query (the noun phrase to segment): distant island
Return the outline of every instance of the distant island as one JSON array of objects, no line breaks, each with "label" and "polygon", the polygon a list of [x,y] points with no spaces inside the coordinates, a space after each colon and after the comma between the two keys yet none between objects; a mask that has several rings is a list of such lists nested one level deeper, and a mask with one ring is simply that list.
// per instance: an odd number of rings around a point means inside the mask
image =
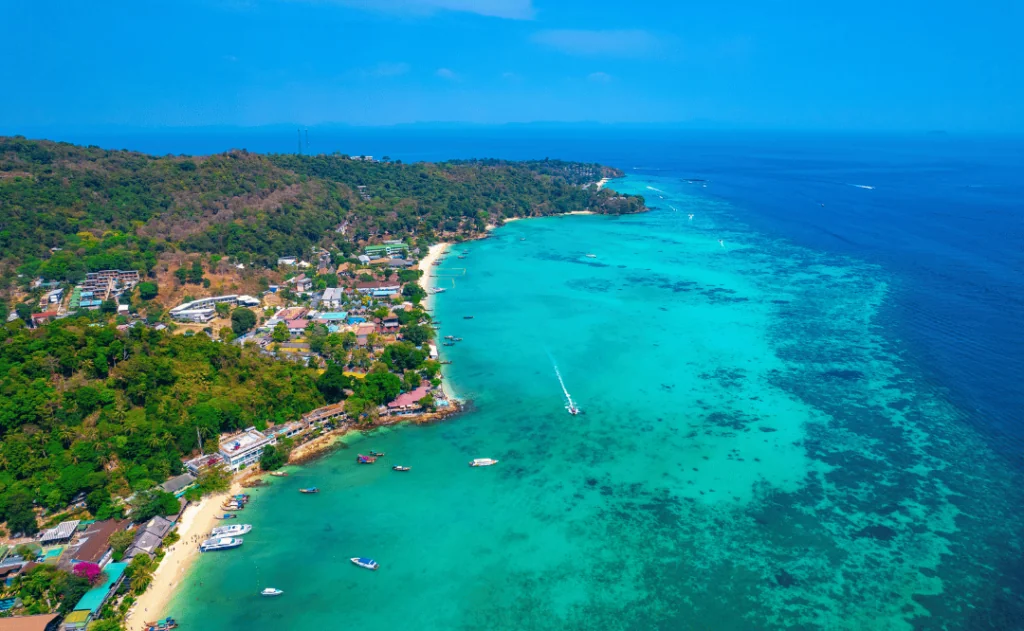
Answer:
[{"label": "distant island", "polygon": [[524,161],[482,160],[405,164],[398,160],[344,155],[260,155],[238,150],[210,156],[155,156],[14,137],[0,138],[0,303],[4,342],[0,350],[0,572],[14,579],[0,599],[13,598],[20,614],[53,614],[100,631],[118,630],[177,534],[171,526],[189,501],[227,490],[245,471],[269,471],[328,446],[331,437],[349,429],[408,420],[431,419],[458,409],[458,403],[443,386],[440,359],[423,270],[442,253],[439,244],[479,238],[508,219],[580,212],[619,214],[646,211],[643,197],[619,194],[601,185],[623,173],[603,165],[551,160]]}]

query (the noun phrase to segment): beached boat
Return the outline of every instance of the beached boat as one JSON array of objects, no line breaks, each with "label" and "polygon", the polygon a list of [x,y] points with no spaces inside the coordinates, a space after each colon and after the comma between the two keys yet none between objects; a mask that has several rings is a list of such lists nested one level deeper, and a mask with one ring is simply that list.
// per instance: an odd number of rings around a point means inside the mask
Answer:
[{"label": "beached boat", "polygon": [[354,564],[360,567],[371,570],[376,570],[379,568],[379,564],[375,561],[371,559],[367,558],[351,558],[350,561]]},{"label": "beached boat", "polygon": [[223,537],[221,538],[215,538],[204,541],[200,544],[200,551],[203,552],[216,551],[230,549],[238,547],[243,544],[243,538]]},{"label": "beached boat", "polygon": [[145,622],[145,631],[168,631],[178,627],[176,620],[171,617],[164,618],[165,619],[153,622]]},{"label": "beached boat", "polygon": [[386,453],[382,452],[377,452],[372,450],[369,452],[371,457],[384,457]]},{"label": "beached boat", "polygon": [[273,471],[275,472],[270,472],[269,475],[276,477],[287,477],[289,473],[285,472],[279,471]]},{"label": "beached boat", "polygon": [[267,587],[261,591],[261,595],[266,596],[278,596],[284,593],[282,590],[271,587]]},{"label": "beached boat", "polygon": [[211,534],[214,537],[233,537],[246,534],[251,531],[252,527],[250,524],[235,524],[228,526],[223,526],[212,529]]},{"label": "beached boat", "polygon": [[228,503],[230,504],[225,504],[221,506],[221,510],[230,511],[237,511],[244,510],[244,505],[236,503]]},{"label": "beached boat", "polygon": [[396,465],[391,468],[395,471],[405,472],[411,470],[411,467]]},{"label": "beached boat", "polygon": [[490,466],[498,463],[498,460],[489,458],[476,458],[468,464],[472,467],[479,467]]},{"label": "beached boat", "polygon": [[370,456],[366,456],[359,454],[356,459],[356,464],[372,464],[376,461],[376,457]]},{"label": "beached boat", "polygon": [[299,492],[305,494],[315,494],[319,492],[318,488],[316,487],[311,487],[309,488],[303,488],[299,489]]},{"label": "beached boat", "polygon": [[233,519],[237,518],[237,515],[228,513],[224,514],[215,516],[215,519],[220,520],[224,520]]}]

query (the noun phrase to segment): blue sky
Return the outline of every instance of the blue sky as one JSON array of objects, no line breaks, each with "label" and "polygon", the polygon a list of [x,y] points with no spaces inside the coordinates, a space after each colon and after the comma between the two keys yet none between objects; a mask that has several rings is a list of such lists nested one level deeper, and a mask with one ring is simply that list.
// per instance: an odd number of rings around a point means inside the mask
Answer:
[{"label": "blue sky", "polygon": [[547,121],[656,123],[665,122],[728,128],[874,130],[1024,131],[1024,47],[1019,41],[1024,3],[997,0],[977,3],[866,0],[841,4],[816,0],[712,2],[571,0],[148,0],[90,2],[11,0],[0,6],[5,23],[5,63],[0,64],[0,131],[13,134],[21,129],[70,129],[114,125],[155,127],[343,123],[373,125],[435,121],[490,123]]}]

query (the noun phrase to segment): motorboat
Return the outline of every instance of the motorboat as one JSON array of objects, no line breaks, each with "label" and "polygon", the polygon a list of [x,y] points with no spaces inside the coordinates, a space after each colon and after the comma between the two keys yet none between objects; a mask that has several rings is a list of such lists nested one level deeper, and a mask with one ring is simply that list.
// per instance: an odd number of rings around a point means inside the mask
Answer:
[{"label": "motorboat", "polygon": [[267,587],[261,591],[261,595],[266,596],[278,596],[284,593],[279,589],[271,587]]},{"label": "motorboat", "polygon": [[289,473],[285,472],[279,471],[274,471],[269,473],[269,475],[276,477],[287,477]]},{"label": "motorboat", "polygon": [[405,472],[411,470],[411,467],[398,465],[396,465],[391,468],[395,471]]},{"label": "motorboat", "polygon": [[369,452],[371,457],[384,457],[386,453],[382,452],[377,452],[372,450]]},{"label": "motorboat", "polygon": [[305,494],[315,494],[319,492],[319,491],[317,487],[311,487],[309,488],[305,488],[299,489],[299,492]]},{"label": "motorboat", "polygon": [[203,552],[223,550],[235,548],[241,546],[243,543],[243,539],[231,537],[223,537],[219,538],[214,538],[203,541],[200,545],[200,551]]},{"label": "motorboat", "polygon": [[372,464],[376,461],[376,457],[370,456],[366,456],[359,454],[356,459],[356,464]]},{"label": "motorboat", "polygon": [[478,467],[491,466],[498,463],[499,461],[495,459],[487,458],[476,458],[468,464],[472,467]]},{"label": "motorboat", "polygon": [[595,254],[589,253],[585,255],[588,258],[597,258]]},{"label": "motorboat", "polygon": [[367,558],[360,558],[351,558],[350,561],[354,564],[360,567],[371,570],[376,570],[379,568],[379,564],[375,561],[371,559]]},{"label": "motorboat", "polygon": [[233,519],[237,518],[237,515],[229,513],[224,514],[215,516],[215,519],[220,520],[224,520]]},{"label": "motorboat", "polygon": [[233,524],[233,525],[217,527],[210,532],[213,537],[233,537],[246,534],[252,530],[252,526],[249,524]]},{"label": "motorboat", "polygon": [[578,415],[581,411],[574,403],[570,402],[570,403],[566,405],[566,409],[570,415]]}]

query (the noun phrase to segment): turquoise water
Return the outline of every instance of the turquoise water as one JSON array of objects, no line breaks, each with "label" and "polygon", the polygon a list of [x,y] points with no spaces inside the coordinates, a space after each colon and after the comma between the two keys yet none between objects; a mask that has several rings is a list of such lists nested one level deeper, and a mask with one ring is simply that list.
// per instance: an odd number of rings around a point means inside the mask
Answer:
[{"label": "turquoise water", "polygon": [[[314,629],[371,626],[382,629],[844,629],[1017,628],[1013,620],[1000,619],[1000,600],[1014,600],[1003,563],[1021,555],[1021,480],[973,431],[942,390],[908,360],[890,324],[892,300],[904,289],[877,266],[809,250],[760,234],[738,221],[732,208],[675,179],[647,175],[615,183],[618,190],[644,193],[657,210],[633,217],[566,217],[509,223],[484,241],[461,245],[441,269],[448,291],[436,301],[442,332],[466,339],[446,352],[454,389],[473,403],[472,411],[433,426],[396,428],[350,439],[350,447],[259,490],[244,520],[255,525],[241,550],[203,556],[172,610],[186,629]],[[574,417],[565,413],[555,365],[586,414]],[[355,466],[355,453],[373,448],[389,454],[378,466]],[[376,573],[349,564],[353,556],[370,556],[382,564]],[[501,459],[496,467],[472,469],[466,463],[477,456]],[[286,591],[278,600],[256,595],[266,585]],[[298,487],[319,485],[320,495],[299,495]],[[390,464],[411,465],[410,473],[393,473]]]}]

